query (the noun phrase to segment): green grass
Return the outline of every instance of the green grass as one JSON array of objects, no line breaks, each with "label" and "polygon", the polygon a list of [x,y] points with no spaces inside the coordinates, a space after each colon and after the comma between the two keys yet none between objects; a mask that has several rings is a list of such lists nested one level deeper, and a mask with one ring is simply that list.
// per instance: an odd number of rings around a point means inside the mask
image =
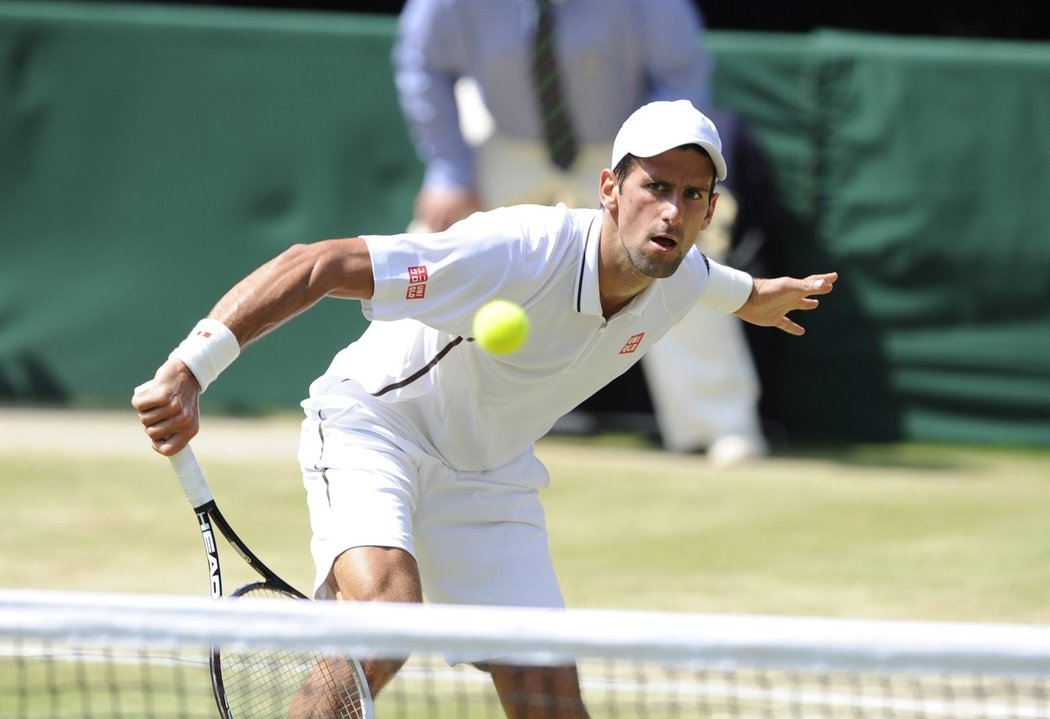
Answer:
[{"label": "green grass", "polygon": [[[552,487],[544,493],[555,560],[569,606],[773,614],[1050,623],[1050,452],[914,445],[815,448],[728,470],[712,469],[701,456],[674,456],[643,446],[553,438],[540,443],[540,453],[552,470]],[[7,521],[0,525],[0,582],[9,587],[204,594],[208,580],[194,519],[164,460],[148,451],[109,450],[100,454],[0,448]],[[307,589],[313,577],[308,552],[309,528],[294,456],[227,459],[198,451],[225,515],[263,559],[294,584]],[[253,577],[228,550],[224,568],[238,571],[233,583]],[[288,419],[288,432],[296,434],[295,419]]]},{"label": "green grass", "polygon": [[836,448],[725,470],[710,469],[699,457],[672,457],[659,452],[548,441],[542,448],[556,476],[547,498],[553,550],[570,604],[719,612],[819,615],[883,618],[1050,622],[1050,477],[1047,453],[916,446]]},{"label": "green grass", "polygon": [[[714,469],[700,456],[667,455],[635,437],[603,437],[586,441],[550,437],[538,449],[552,472],[552,487],[544,493],[554,558],[569,606],[734,613],[976,621],[1050,623],[1050,452],[914,445],[795,448],[771,459],[727,470]],[[208,581],[195,521],[165,459],[149,452],[142,441],[92,441],[96,426],[72,424],[73,431],[88,436],[77,443],[68,424],[54,428],[55,447],[0,445],[6,519],[0,526],[0,584],[13,587],[206,595]],[[301,589],[310,585],[309,529],[294,451],[295,417],[269,424],[208,422],[197,450],[225,516],[267,563]],[[153,664],[145,677],[135,663],[28,664],[0,657],[0,712],[35,717],[101,715],[210,716],[214,712],[205,664]],[[499,715],[491,684],[472,674],[455,697],[435,702],[433,680],[404,672],[380,700],[389,716],[458,716],[469,704],[471,717]],[[223,544],[228,589],[255,577]],[[120,434],[136,429],[121,419]]]},{"label": "green grass", "polygon": [[[206,594],[208,574],[195,518],[165,459],[146,450],[138,455],[87,457],[0,454],[0,472],[10,479],[5,490],[12,520],[0,526],[0,545],[4,546],[2,575],[5,586],[83,590],[189,594]],[[273,569],[297,586],[307,587],[312,580],[308,547],[310,533],[294,456],[285,463],[275,459],[205,461],[209,477],[223,513],[245,540]],[[224,577],[231,574],[230,589],[256,577],[226,545],[220,545]]]},{"label": "green grass", "polygon": [[65,717],[204,717],[215,715],[215,706],[206,660],[199,652],[195,655],[169,653],[165,656],[155,650],[148,661],[134,654],[122,656],[102,653],[81,653],[75,661],[60,655],[49,661],[19,661],[15,658],[0,656],[0,716],[30,719],[53,719]]}]

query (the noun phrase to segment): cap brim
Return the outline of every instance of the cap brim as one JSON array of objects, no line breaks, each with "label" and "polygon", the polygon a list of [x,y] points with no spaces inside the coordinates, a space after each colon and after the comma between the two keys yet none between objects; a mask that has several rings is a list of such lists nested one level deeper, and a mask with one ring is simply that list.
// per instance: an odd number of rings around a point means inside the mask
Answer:
[{"label": "cap brim", "polygon": [[713,162],[716,172],[716,176],[719,181],[725,180],[727,173],[726,163],[719,149],[708,140],[694,137],[677,138],[672,144],[665,138],[658,139],[654,138],[650,142],[637,145],[633,148],[628,148],[619,157],[616,164],[627,154],[645,158],[655,156],[672,149],[686,145],[697,145],[704,149]]}]

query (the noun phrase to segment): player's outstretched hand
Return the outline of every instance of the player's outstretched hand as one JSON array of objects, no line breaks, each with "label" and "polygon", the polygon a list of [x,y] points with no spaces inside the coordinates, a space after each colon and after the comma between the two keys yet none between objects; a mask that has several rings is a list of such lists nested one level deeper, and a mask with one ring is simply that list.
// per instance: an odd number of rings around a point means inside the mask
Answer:
[{"label": "player's outstretched hand", "polygon": [[813,310],[819,306],[819,300],[812,296],[830,294],[839,273],[828,273],[811,275],[803,279],[784,277],[769,279],[755,279],[752,293],[743,306],[734,313],[746,321],[759,326],[776,327],[792,335],[801,336],[806,330],[786,315],[795,310]]},{"label": "player's outstretched hand", "polygon": [[169,359],[158,369],[154,379],[136,388],[131,404],[138,412],[140,421],[155,450],[162,455],[170,457],[186,446],[199,429],[199,404],[200,386],[194,376],[181,361]]}]

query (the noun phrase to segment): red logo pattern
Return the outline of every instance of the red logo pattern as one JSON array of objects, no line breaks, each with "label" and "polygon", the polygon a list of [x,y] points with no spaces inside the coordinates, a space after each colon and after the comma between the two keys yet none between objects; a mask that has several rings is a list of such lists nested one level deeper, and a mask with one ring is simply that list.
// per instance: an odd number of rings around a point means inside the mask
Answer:
[{"label": "red logo pattern", "polygon": [[406,300],[421,299],[425,297],[426,283],[428,279],[428,274],[426,266],[412,266],[407,268],[409,279],[409,286],[406,293]]},{"label": "red logo pattern", "polygon": [[630,337],[618,353],[621,354],[629,354],[635,352],[639,347],[645,334],[644,331]]}]

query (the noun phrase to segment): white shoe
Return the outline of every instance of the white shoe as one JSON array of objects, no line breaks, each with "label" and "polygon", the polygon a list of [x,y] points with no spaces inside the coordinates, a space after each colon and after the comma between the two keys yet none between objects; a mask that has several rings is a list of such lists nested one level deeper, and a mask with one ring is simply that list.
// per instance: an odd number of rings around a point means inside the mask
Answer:
[{"label": "white shoe", "polygon": [[738,434],[731,434],[718,437],[707,449],[706,455],[710,463],[718,467],[727,467],[747,460],[767,456],[768,448],[764,440]]}]

